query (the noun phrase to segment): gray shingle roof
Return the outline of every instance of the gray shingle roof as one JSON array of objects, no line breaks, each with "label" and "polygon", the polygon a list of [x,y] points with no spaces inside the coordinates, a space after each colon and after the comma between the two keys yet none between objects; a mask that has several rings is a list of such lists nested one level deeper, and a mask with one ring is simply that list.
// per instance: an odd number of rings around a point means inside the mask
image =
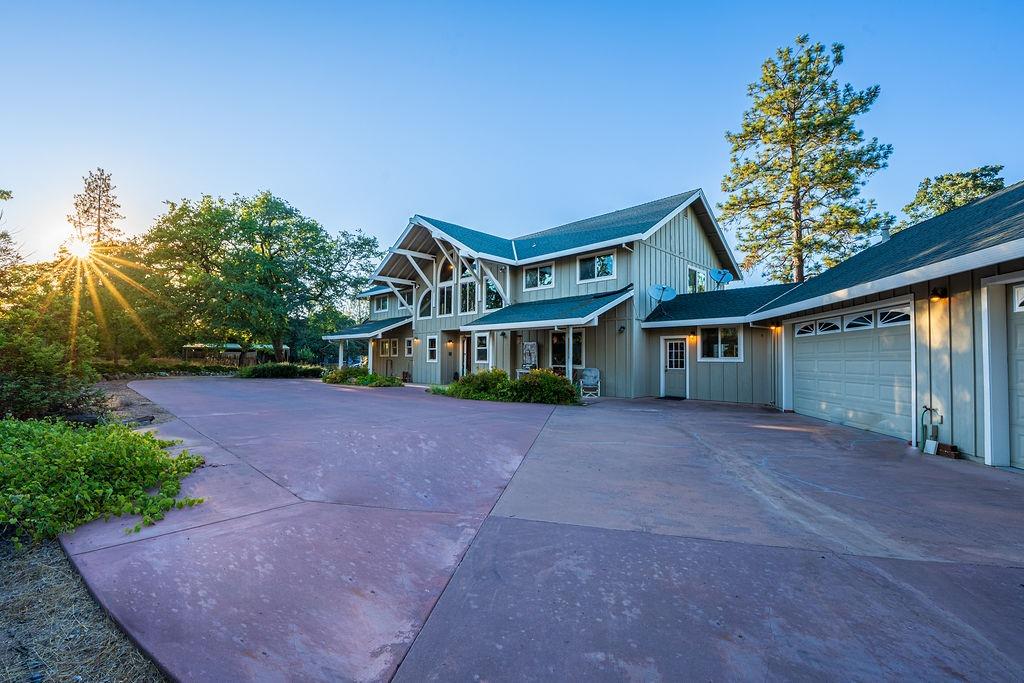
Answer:
[{"label": "gray shingle roof", "polygon": [[632,207],[514,238],[518,259],[527,259],[584,246],[628,237],[643,233],[655,225],[699,191],[692,190]]},{"label": "gray shingle roof", "polygon": [[448,234],[454,239],[477,252],[481,252],[514,261],[515,257],[511,240],[455,224],[417,214],[414,218],[420,218]]},{"label": "gray shingle roof", "polygon": [[706,292],[680,295],[670,301],[659,304],[645,319],[644,323],[741,317],[746,316],[798,285],[792,284],[774,284],[769,285],[718,290]]},{"label": "gray shingle roof", "polygon": [[357,298],[361,298],[385,293],[391,291],[387,285],[377,285],[362,291],[357,294]]},{"label": "gray shingle roof", "polygon": [[342,338],[369,338],[387,329],[400,326],[405,323],[411,321],[411,316],[402,316],[368,321],[358,325],[348,327],[338,331],[330,335],[325,335],[323,339]]},{"label": "gray shingle roof", "polygon": [[832,268],[808,280],[764,309],[768,310],[840,291],[853,286],[967,254],[1024,237],[1024,181],[954,210],[914,225],[894,235],[888,240],[874,245],[858,253]]},{"label": "gray shingle roof", "polygon": [[519,303],[511,305],[477,319],[464,326],[464,328],[489,327],[568,320],[582,320],[590,318],[593,314],[616,299],[632,291],[632,285],[620,289],[608,292]]}]

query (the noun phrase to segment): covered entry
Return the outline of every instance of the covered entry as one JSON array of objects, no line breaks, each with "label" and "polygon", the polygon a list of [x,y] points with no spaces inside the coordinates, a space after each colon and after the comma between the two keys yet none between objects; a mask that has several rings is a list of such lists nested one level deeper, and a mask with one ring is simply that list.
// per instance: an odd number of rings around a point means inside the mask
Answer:
[{"label": "covered entry", "polygon": [[901,438],[911,439],[913,424],[913,408],[911,362],[911,311],[909,303],[850,312],[837,311],[814,319],[797,321],[793,326],[793,408],[798,413]]}]

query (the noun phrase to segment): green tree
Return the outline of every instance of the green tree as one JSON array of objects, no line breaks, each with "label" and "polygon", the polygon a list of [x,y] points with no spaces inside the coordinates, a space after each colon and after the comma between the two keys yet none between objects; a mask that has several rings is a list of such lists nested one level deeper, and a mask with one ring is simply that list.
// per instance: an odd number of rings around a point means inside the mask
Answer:
[{"label": "green tree", "polygon": [[285,341],[291,338],[295,323],[339,308],[364,286],[380,253],[376,239],[359,232],[344,231],[334,238],[318,223],[268,191],[253,197],[237,197],[232,201],[206,196],[196,202],[169,203],[167,211],[146,236],[153,262],[166,276],[174,296],[192,329],[224,340],[232,339],[243,343],[265,341],[272,343],[278,360],[283,360]]},{"label": "green tree", "polygon": [[[22,263],[22,256],[11,234],[5,230],[0,230],[0,302],[8,302],[13,298],[16,281],[17,268]],[[0,189],[0,201],[9,201],[13,196],[11,191]],[[0,209],[0,226],[2,226],[3,213]]]},{"label": "green tree", "polygon": [[1006,183],[999,173],[1003,170],[1003,165],[985,165],[968,171],[943,174],[921,181],[913,200],[902,208],[907,217],[896,226],[897,231],[957,208],[1004,188]]},{"label": "green tree", "polygon": [[124,218],[119,212],[121,208],[115,193],[116,187],[112,183],[110,174],[100,167],[83,177],[84,187],[83,192],[74,196],[74,212],[66,217],[75,229],[79,238],[87,238],[96,243],[119,238],[122,233],[113,223]]},{"label": "green tree", "polygon": [[824,267],[830,267],[863,246],[871,232],[891,223],[890,215],[877,213],[875,203],[860,197],[860,189],[874,172],[886,167],[893,148],[866,137],[855,125],[855,118],[869,111],[881,91],[877,85],[861,90],[839,83],[833,76],[843,61],[844,46],[835,42],[829,49],[803,35],[796,37],[796,47],[782,47],[762,65],[761,78],[747,87],[753,106],[744,113],[740,131],[725,133],[731,148],[731,169],[722,182],[722,189],[730,195],[720,207],[723,220],[738,227],[739,247],[747,254],[742,266],[749,270],[759,266],[773,279],[799,282]]}]

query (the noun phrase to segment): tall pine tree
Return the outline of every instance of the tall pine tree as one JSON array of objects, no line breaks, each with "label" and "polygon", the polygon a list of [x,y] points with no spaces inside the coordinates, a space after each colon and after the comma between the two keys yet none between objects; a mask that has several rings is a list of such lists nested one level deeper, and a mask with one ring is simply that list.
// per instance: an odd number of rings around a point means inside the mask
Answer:
[{"label": "tall pine tree", "polygon": [[830,267],[864,246],[870,233],[892,222],[891,215],[877,213],[875,202],[860,198],[860,189],[872,174],[885,167],[893,148],[872,138],[869,142],[855,124],[855,117],[868,112],[880,93],[877,84],[861,91],[838,83],[833,74],[843,62],[844,47],[836,42],[828,49],[820,43],[810,43],[808,35],[800,35],[794,47],[781,48],[762,65],[761,79],[747,87],[754,105],[744,113],[740,131],[725,133],[731,148],[731,168],[721,184],[730,197],[720,207],[723,220],[738,226],[739,247],[745,252],[744,269],[763,268],[764,274],[777,280],[800,282],[824,267]]},{"label": "tall pine tree", "polygon": [[947,212],[1006,187],[1004,179],[1000,175],[1003,165],[985,165],[968,171],[943,174],[922,180],[912,201],[902,208],[907,217],[896,228],[900,230],[930,218]]},{"label": "tall pine tree", "polygon": [[122,236],[121,230],[113,224],[125,217],[119,213],[121,207],[115,193],[116,188],[111,181],[111,174],[100,167],[83,177],[84,185],[83,192],[74,196],[74,213],[68,215],[67,219],[76,230],[79,238],[86,239],[96,243],[118,239]]}]

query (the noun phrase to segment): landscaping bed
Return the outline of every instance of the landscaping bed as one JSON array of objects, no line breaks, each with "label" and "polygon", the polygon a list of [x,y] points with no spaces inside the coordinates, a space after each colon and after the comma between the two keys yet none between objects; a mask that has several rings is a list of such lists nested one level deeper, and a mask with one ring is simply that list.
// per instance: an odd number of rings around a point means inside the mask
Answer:
[{"label": "landscaping bed", "polygon": [[464,399],[506,402],[519,402],[564,405],[579,403],[579,397],[576,387],[567,379],[547,369],[535,369],[517,379],[511,379],[504,370],[494,369],[489,371],[469,374],[446,386],[434,386],[429,389],[430,393]]},{"label": "landscaping bed", "polygon": [[327,373],[322,377],[323,382],[331,384],[343,384],[353,386],[380,387],[396,387],[405,386],[399,378],[369,373],[365,367],[341,367]]}]

